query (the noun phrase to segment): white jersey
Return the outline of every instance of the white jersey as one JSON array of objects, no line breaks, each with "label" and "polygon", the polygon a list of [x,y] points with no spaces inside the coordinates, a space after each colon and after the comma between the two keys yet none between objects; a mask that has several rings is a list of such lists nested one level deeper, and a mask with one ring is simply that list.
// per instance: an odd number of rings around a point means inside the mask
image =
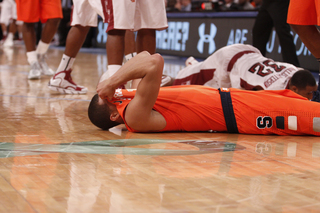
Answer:
[{"label": "white jersey", "polygon": [[223,87],[228,88],[234,88],[251,90],[254,89],[261,88],[265,90],[278,90],[287,88],[290,79],[294,73],[301,69],[290,64],[281,62],[277,62],[263,56],[258,49],[250,45],[240,44],[236,44],[227,46],[220,49],[215,52],[204,61],[191,65],[179,71],[174,82],[174,85],[194,84],[209,86],[215,88],[219,88]]}]

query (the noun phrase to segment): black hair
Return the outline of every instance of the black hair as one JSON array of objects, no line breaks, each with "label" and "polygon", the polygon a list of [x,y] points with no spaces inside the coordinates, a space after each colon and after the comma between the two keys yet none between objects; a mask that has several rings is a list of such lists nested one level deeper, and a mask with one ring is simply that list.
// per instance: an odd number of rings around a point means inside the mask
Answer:
[{"label": "black hair", "polygon": [[107,105],[101,104],[99,104],[99,98],[98,94],[97,94],[93,96],[93,97],[88,108],[88,116],[91,122],[96,126],[104,130],[107,130],[119,124],[118,122],[112,121],[110,119],[110,111]]},{"label": "black hair", "polygon": [[295,86],[299,89],[304,89],[308,86],[314,86],[316,85],[316,81],[314,77],[310,71],[308,70],[302,69],[304,70],[300,70],[295,73],[294,74],[290,80],[290,85]]}]

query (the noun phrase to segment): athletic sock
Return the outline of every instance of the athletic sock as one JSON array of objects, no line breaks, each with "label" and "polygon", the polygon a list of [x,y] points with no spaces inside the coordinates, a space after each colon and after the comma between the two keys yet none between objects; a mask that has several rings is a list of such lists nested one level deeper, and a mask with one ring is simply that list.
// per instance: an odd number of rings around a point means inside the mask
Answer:
[{"label": "athletic sock", "polygon": [[33,64],[33,63],[38,61],[37,56],[37,52],[35,51],[31,51],[26,53],[27,57],[27,59],[30,65]]},{"label": "athletic sock", "polygon": [[125,55],[126,63],[128,61],[136,55],[138,54],[135,52],[133,53],[132,53]]},{"label": "athletic sock", "polygon": [[14,34],[10,32],[9,32],[6,39],[13,40],[14,36]]},{"label": "athletic sock", "polygon": [[108,65],[107,67],[109,74],[109,76],[111,76],[115,74],[121,67],[121,65]]},{"label": "athletic sock", "polygon": [[46,53],[48,49],[50,44],[48,42],[48,44],[43,42],[40,40],[39,42],[36,50],[37,54],[38,54],[42,55]]},{"label": "athletic sock", "polygon": [[103,73],[104,74],[100,77],[99,82],[101,82],[105,80],[115,74],[121,67],[121,65],[108,65],[107,68],[107,72]]},{"label": "athletic sock", "polygon": [[75,60],[75,58],[72,58],[64,54],[63,55],[61,61],[57,70],[56,71],[57,74],[58,72],[71,69]]}]

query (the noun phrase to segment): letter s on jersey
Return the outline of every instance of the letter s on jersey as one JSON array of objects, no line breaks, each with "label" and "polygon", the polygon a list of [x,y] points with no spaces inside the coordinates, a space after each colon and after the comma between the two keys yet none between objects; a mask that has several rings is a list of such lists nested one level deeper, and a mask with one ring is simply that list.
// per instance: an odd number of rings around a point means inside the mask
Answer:
[{"label": "letter s on jersey", "polygon": [[256,120],[257,127],[260,129],[271,128],[273,124],[273,121],[271,117],[267,116],[261,117],[263,116],[259,116]]}]

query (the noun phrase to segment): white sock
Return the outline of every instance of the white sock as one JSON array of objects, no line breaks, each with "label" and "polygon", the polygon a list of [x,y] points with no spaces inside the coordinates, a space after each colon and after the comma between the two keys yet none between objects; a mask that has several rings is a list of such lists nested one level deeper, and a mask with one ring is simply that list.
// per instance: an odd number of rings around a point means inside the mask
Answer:
[{"label": "white sock", "polygon": [[46,53],[48,49],[50,44],[45,43],[40,40],[39,42],[36,50],[37,54],[38,54],[42,55]]},{"label": "white sock", "polygon": [[27,52],[26,55],[27,55],[27,59],[30,65],[33,64],[33,63],[38,61],[37,56],[37,52],[35,51],[30,51],[32,52]]},{"label": "white sock", "polygon": [[99,80],[99,83],[105,80],[117,72],[121,67],[121,65],[108,65],[107,70],[108,68],[107,72],[103,73]]},{"label": "white sock", "polygon": [[109,74],[109,76],[111,76],[115,74],[121,67],[121,65],[108,65],[107,67]]},{"label": "white sock", "polygon": [[12,40],[13,40],[14,36],[14,34],[10,32],[7,37],[7,39]]},{"label": "white sock", "polygon": [[137,55],[137,52],[133,52],[135,53],[131,53],[126,55],[125,56],[126,61],[128,61],[136,55]]},{"label": "white sock", "polygon": [[62,71],[71,69],[75,60],[75,58],[72,58],[64,54],[63,55],[61,61],[57,70],[56,73]]}]

